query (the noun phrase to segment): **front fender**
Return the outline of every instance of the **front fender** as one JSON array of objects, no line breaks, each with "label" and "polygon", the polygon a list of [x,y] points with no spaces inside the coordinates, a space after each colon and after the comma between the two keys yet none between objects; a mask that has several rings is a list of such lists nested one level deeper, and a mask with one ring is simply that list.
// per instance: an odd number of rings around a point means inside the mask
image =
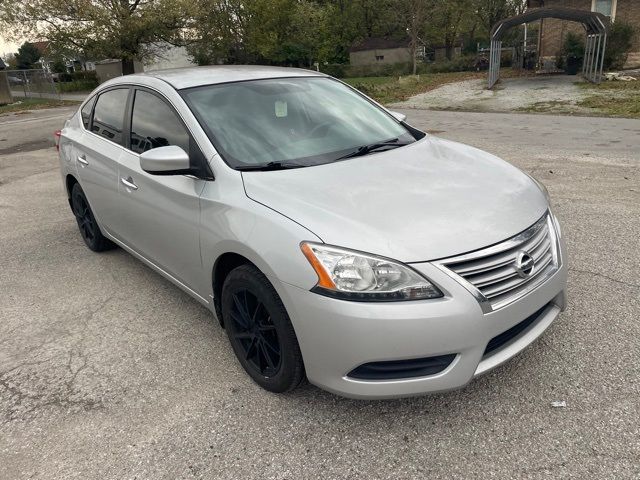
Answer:
[{"label": "front fender", "polygon": [[217,259],[226,253],[235,253],[248,259],[268,277],[305,289],[310,289],[317,283],[317,275],[300,250],[300,242],[305,240],[318,242],[322,240],[307,229],[279,213],[248,198],[244,193],[244,188],[230,190],[241,194],[231,193],[225,187],[224,204],[219,195],[222,182],[213,182],[207,183],[201,199],[201,246],[203,270],[207,274],[205,291],[210,299],[213,295],[212,275]]}]

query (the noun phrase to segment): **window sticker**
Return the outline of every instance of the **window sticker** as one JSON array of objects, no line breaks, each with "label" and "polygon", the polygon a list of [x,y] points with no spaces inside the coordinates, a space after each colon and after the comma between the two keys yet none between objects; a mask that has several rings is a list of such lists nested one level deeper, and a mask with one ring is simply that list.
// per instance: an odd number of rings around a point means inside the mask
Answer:
[{"label": "window sticker", "polygon": [[286,117],[287,115],[287,103],[284,101],[276,101],[275,104],[275,113],[276,117],[281,118]]}]

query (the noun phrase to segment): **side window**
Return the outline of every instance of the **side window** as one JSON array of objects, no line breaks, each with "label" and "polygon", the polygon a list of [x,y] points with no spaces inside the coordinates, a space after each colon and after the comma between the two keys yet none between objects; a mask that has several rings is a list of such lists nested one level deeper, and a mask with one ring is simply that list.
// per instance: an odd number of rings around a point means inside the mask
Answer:
[{"label": "side window", "polygon": [[122,88],[108,91],[99,95],[96,103],[91,130],[95,133],[123,146],[124,115],[129,89],[127,88]]},{"label": "side window", "polygon": [[139,153],[159,147],[173,145],[179,146],[189,153],[190,136],[177,115],[169,105],[155,95],[138,89],[135,95],[132,114],[130,147],[132,151]]},{"label": "side window", "polygon": [[594,0],[592,7],[592,11],[600,13],[608,17],[613,17],[613,0]]},{"label": "side window", "polygon": [[94,96],[85,104],[81,111],[82,122],[84,126],[85,130],[89,128],[90,119],[93,106],[95,102],[95,96]]}]

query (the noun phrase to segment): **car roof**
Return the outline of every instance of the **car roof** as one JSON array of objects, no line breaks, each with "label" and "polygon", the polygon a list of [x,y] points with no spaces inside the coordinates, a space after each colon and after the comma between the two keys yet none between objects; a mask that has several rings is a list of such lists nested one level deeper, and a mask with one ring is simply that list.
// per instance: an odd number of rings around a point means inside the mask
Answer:
[{"label": "car roof", "polygon": [[124,81],[137,79],[141,80],[145,77],[155,77],[168,83],[178,90],[206,85],[262,79],[299,77],[322,76],[326,75],[315,71],[293,68],[246,65],[217,65],[215,66],[207,66],[160,70],[119,77]]}]

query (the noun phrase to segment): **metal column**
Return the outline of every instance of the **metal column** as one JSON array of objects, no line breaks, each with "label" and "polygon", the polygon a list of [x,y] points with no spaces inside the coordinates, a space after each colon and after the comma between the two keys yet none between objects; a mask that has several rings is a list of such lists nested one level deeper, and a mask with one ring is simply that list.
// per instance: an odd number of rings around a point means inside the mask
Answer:
[{"label": "metal column", "polygon": [[501,56],[501,41],[492,40],[490,48],[490,55],[488,83],[488,88],[491,89],[499,79]]},{"label": "metal column", "polygon": [[606,32],[603,36],[602,52],[600,64],[599,68],[598,77],[596,81],[596,83],[600,83],[602,81],[603,75],[604,54],[606,50],[607,36]]}]

